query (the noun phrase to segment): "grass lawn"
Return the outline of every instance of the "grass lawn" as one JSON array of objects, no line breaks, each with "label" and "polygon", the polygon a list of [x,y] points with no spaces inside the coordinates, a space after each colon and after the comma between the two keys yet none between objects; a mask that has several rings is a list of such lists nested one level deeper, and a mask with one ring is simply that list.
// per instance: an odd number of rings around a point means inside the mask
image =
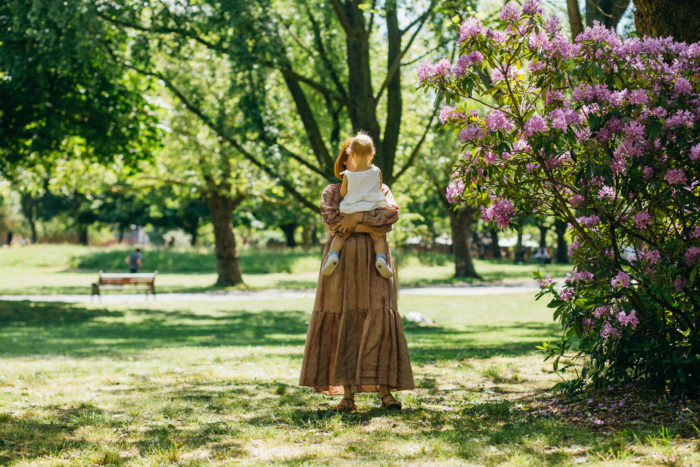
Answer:
[{"label": "grass lawn", "polygon": [[596,396],[593,402],[558,401],[546,390],[556,381],[534,346],[556,335],[557,328],[544,304],[533,300],[530,294],[471,297],[403,297],[399,304],[401,312],[420,311],[437,323],[434,327],[405,326],[418,389],[397,394],[406,407],[400,414],[380,410],[375,395],[358,396],[359,413],[338,416],[328,409],[339,400],[296,387],[311,299],[201,303],[148,302],[116,306],[0,302],[0,464],[81,465],[199,465],[243,463],[338,464],[383,463],[554,465],[581,464],[629,465],[635,463],[682,465],[700,464],[696,406],[664,405],[641,410],[609,408],[609,400],[627,397],[613,392]]},{"label": "grass lawn", "polygon": [[[33,246],[0,249],[0,294],[84,294],[90,292],[90,284],[96,280],[98,271],[127,271],[123,260],[130,250],[122,248],[98,248],[73,245],[31,245]],[[243,250],[240,254],[240,264],[245,284],[236,288],[255,289],[277,288],[292,289],[308,289],[316,286],[320,264],[320,249],[308,251]],[[205,249],[171,250],[160,249],[144,251],[144,271],[159,270],[155,288],[160,292],[196,292],[215,290],[216,268],[213,252]],[[448,284],[462,284],[470,281],[453,279],[454,264],[450,255],[434,253],[421,254],[397,253],[401,286],[414,286]],[[476,260],[476,268],[486,281],[532,278],[533,271],[538,270],[559,278],[571,269],[570,265],[546,265],[541,268],[536,264],[515,265],[510,261]]]}]

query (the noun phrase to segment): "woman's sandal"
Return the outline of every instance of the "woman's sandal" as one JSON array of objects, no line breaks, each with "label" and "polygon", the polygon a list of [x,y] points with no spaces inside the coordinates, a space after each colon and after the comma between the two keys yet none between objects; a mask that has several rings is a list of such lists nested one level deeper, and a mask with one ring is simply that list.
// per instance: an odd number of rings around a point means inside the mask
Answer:
[{"label": "woman's sandal", "polygon": [[357,410],[357,407],[355,403],[354,399],[347,398],[343,398],[337,406],[333,410],[337,412],[353,412]]},{"label": "woman's sandal", "polygon": [[381,408],[385,409],[396,410],[401,410],[402,406],[401,402],[397,400],[392,394],[387,394],[381,397]]}]

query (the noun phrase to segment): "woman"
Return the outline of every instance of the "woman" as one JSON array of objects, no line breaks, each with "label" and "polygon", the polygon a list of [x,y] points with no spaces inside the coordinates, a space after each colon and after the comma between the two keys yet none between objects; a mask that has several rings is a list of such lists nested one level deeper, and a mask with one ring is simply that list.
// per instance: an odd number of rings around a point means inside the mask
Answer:
[{"label": "woman", "polygon": [[[328,231],[321,264],[325,263],[334,235],[347,235],[334,275],[326,276],[320,274],[314,307],[309,325],[299,385],[313,387],[315,391],[327,394],[345,396],[335,408],[339,411],[355,411],[354,394],[360,392],[379,392],[382,408],[401,409],[401,403],[392,396],[391,390],[414,389],[414,381],[401,319],[397,311],[396,278],[383,279],[375,268],[373,243],[370,233],[389,232],[398,218],[398,207],[388,187],[382,185],[389,207],[342,216],[339,210],[341,184],[331,184],[324,189],[321,202],[321,214]],[[335,163],[336,173],[354,169],[346,151],[341,151]],[[387,261],[392,264],[390,252],[387,245]]]}]

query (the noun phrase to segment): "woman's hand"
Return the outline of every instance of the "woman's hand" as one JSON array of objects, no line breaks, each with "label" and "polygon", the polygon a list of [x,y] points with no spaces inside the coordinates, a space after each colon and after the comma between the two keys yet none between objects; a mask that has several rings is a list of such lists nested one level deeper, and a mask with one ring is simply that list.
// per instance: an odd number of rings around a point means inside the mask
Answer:
[{"label": "woman's hand", "polygon": [[358,212],[360,213],[355,213],[344,215],[342,219],[337,226],[336,230],[341,233],[349,233],[353,232],[358,224],[362,219],[362,212]]}]

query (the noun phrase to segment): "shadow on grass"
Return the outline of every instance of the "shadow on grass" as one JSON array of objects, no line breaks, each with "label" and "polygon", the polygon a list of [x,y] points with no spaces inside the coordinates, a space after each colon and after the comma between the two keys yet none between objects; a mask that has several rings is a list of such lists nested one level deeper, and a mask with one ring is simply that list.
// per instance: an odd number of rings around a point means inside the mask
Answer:
[{"label": "shadow on grass", "polygon": [[[205,423],[197,430],[167,422],[168,416],[167,408],[162,415],[165,419],[164,423],[144,429],[133,430],[134,420],[125,414],[105,410],[90,404],[81,404],[70,408],[42,407],[42,416],[17,418],[10,414],[0,413],[0,464],[7,465],[19,461],[31,461],[46,456],[54,456],[60,452],[80,451],[91,456],[93,465],[120,465],[128,460],[118,455],[121,450],[137,449],[140,456],[155,458],[169,464],[177,460],[185,447],[190,449],[205,446],[216,446],[228,456],[237,456],[242,453],[240,440],[221,441],[222,437],[236,433],[225,422]],[[79,434],[83,430],[106,430],[119,433],[114,439],[101,440]]]},{"label": "shadow on grass", "polygon": [[[11,356],[63,354],[75,357],[109,356],[118,358],[153,349],[183,347],[234,347],[257,346],[264,347],[299,346],[298,354],[284,354],[289,358],[300,358],[310,315],[305,311],[269,311],[217,310],[210,313],[194,313],[186,309],[165,310],[153,309],[131,309],[127,312],[81,306],[73,304],[33,302],[0,302],[0,340],[13,343],[0,349],[0,355]],[[405,328],[411,359],[417,364],[448,360],[457,361],[472,358],[487,358],[495,355],[514,356],[532,353],[541,342],[556,335],[557,325],[537,323],[512,323],[506,326],[475,326],[462,330],[436,326],[422,327],[405,322]],[[482,337],[490,333],[515,336],[504,342],[485,344]]]}]

